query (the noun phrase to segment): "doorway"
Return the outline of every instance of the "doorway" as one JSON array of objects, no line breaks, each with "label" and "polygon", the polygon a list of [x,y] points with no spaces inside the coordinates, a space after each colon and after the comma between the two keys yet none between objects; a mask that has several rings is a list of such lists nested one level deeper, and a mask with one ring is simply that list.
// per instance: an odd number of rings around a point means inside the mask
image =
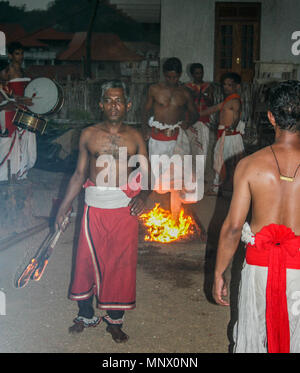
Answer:
[{"label": "doorway", "polygon": [[261,4],[257,3],[222,2],[222,3],[217,2],[215,9],[215,56],[214,81],[220,81],[222,74],[229,71],[238,73],[241,77],[243,82],[252,82],[254,75],[255,66],[254,61],[259,60],[260,30]]}]

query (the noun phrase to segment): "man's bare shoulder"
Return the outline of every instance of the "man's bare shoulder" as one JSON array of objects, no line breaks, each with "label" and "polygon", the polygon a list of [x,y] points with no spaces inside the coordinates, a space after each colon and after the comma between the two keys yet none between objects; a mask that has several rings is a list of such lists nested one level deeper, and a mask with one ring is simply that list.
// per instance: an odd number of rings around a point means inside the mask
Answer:
[{"label": "man's bare shoulder", "polygon": [[160,82],[153,84],[149,86],[149,92],[154,94],[161,91],[162,90],[166,88],[165,84],[163,82]]},{"label": "man's bare shoulder", "polygon": [[126,125],[126,127],[124,127],[129,136],[138,141],[144,141],[143,138],[141,131],[140,131],[136,128],[133,127],[129,125]]},{"label": "man's bare shoulder", "polygon": [[0,80],[4,80],[5,81],[9,80],[9,71],[7,66],[6,68],[0,71]]},{"label": "man's bare shoulder", "polygon": [[265,168],[267,162],[269,161],[270,155],[268,147],[261,149],[247,156],[240,160],[237,166],[240,172],[246,173],[250,175],[254,172],[257,173],[257,171],[261,170]]},{"label": "man's bare shoulder", "polygon": [[234,98],[230,100],[224,104],[224,108],[227,109],[234,109],[239,108],[241,107],[241,103],[240,99],[236,98]]},{"label": "man's bare shoulder", "polygon": [[81,136],[85,138],[87,138],[91,136],[94,136],[95,134],[100,132],[104,130],[103,123],[98,123],[84,128],[81,132]]},{"label": "man's bare shoulder", "polygon": [[190,87],[189,87],[184,84],[184,85],[179,86],[179,89],[181,89],[186,97],[188,98],[192,98],[193,96],[193,92]]}]

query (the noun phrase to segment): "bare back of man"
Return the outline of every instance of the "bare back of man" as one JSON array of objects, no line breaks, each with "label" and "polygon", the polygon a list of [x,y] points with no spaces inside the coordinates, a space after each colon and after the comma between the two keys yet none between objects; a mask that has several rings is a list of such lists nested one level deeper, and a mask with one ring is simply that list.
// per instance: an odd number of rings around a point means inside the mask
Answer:
[{"label": "bare back of man", "polygon": [[[221,229],[215,271],[214,297],[217,303],[224,305],[229,305],[221,296],[228,294],[223,275],[237,249],[241,236],[242,229],[251,207],[251,218],[250,225],[251,231],[255,236],[262,228],[272,224],[283,225],[293,231],[295,235],[300,236],[300,133],[297,118],[299,114],[298,97],[300,93],[300,85],[296,82],[282,84],[273,94],[271,109],[277,114],[268,111],[268,117],[275,130],[275,143],[264,148],[242,159],[237,166],[234,175],[234,190],[229,211]],[[291,123],[292,129],[290,129],[287,120]],[[276,122],[275,115],[280,123]]]},{"label": "bare back of man", "polygon": [[[243,216],[245,219],[252,199],[252,210],[251,229],[254,234],[258,232],[265,226],[271,223],[278,224],[282,224],[292,229],[296,235],[300,235],[300,172],[296,174],[295,178],[293,182],[283,181],[279,178],[279,172],[276,160],[272,151],[271,147],[267,147],[243,159],[238,166],[236,170],[236,188],[232,202],[232,211],[237,212],[231,218],[235,221],[239,221]],[[280,167],[280,171],[282,175],[288,175],[293,177],[300,163],[300,137],[298,142],[290,144],[288,147],[279,143],[275,143],[272,147]]]}]

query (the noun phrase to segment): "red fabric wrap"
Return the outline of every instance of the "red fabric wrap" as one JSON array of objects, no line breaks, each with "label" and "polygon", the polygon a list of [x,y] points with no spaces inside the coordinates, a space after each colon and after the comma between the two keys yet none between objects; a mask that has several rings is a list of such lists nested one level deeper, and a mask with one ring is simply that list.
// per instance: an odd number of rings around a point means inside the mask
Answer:
[{"label": "red fabric wrap", "polygon": [[[70,291],[69,298],[73,300],[81,300],[89,298],[92,294],[96,295],[98,308],[102,309],[117,310],[126,310],[135,308],[136,294],[136,272],[138,237],[138,220],[136,216],[130,215],[130,207],[124,207],[112,209],[105,209],[93,207],[85,205],[78,245],[75,269],[72,284]],[[140,190],[130,192],[130,188],[123,188],[124,193],[132,197],[138,194]],[[84,186],[94,186],[93,182],[89,181]]]},{"label": "red fabric wrap", "polygon": [[[28,81],[20,81],[16,80],[18,81],[8,81],[7,83],[7,87],[9,91],[18,96],[23,96],[25,88],[28,83]],[[8,136],[11,137],[17,127],[13,124],[13,119],[15,115],[16,111],[6,111],[5,114],[5,124],[6,128],[8,131]]]},{"label": "red fabric wrap", "polygon": [[177,140],[178,135],[179,131],[178,127],[177,129],[176,127],[174,135],[170,136],[167,136],[164,132],[164,130],[160,130],[153,127],[152,126],[151,136],[153,139],[161,141],[166,141]]},{"label": "red fabric wrap", "polygon": [[255,236],[255,245],[247,244],[246,261],[248,264],[268,267],[268,271],[266,293],[266,322],[267,332],[268,352],[273,353],[288,353],[290,350],[290,342],[289,323],[286,293],[286,268],[296,269],[300,269],[300,236],[296,236],[291,229],[283,225],[271,224],[262,228]]},{"label": "red fabric wrap", "polygon": [[14,93],[15,95],[19,96],[23,96],[24,94],[25,87],[27,86],[28,82],[27,80],[22,81],[20,80],[12,80],[7,82],[8,89]]},{"label": "red fabric wrap", "polygon": [[223,100],[222,105],[220,111],[223,110],[224,107],[226,103],[232,100],[237,98],[238,99],[241,101],[241,96],[239,94],[235,93],[233,94],[232,94],[226,97],[224,101]]},{"label": "red fabric wrap", "polygon": [[[241,133],[240,132],[235,130],[236,131],[229,132],[231,133],[226,133],[225,136],[241,135]],[[217,141],[220,138],[225,130],[226,129],[221,129],[217,131]]]}]

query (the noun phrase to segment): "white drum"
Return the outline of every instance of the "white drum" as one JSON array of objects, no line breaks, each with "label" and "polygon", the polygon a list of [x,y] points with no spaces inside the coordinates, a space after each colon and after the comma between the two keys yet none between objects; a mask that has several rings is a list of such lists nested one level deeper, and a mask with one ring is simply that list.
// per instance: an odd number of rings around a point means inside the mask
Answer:
[{"label": "white drum", "polygon": [[48,78],[44,77],[35,78],[29,82],[24,91],[24,96],[32,99],[33,105],[27,107],[27,109],[36,114],[45,115],[49,115],[57,112],[61,109],[64,100],[63,95],[63,89],[54,81]]}]

